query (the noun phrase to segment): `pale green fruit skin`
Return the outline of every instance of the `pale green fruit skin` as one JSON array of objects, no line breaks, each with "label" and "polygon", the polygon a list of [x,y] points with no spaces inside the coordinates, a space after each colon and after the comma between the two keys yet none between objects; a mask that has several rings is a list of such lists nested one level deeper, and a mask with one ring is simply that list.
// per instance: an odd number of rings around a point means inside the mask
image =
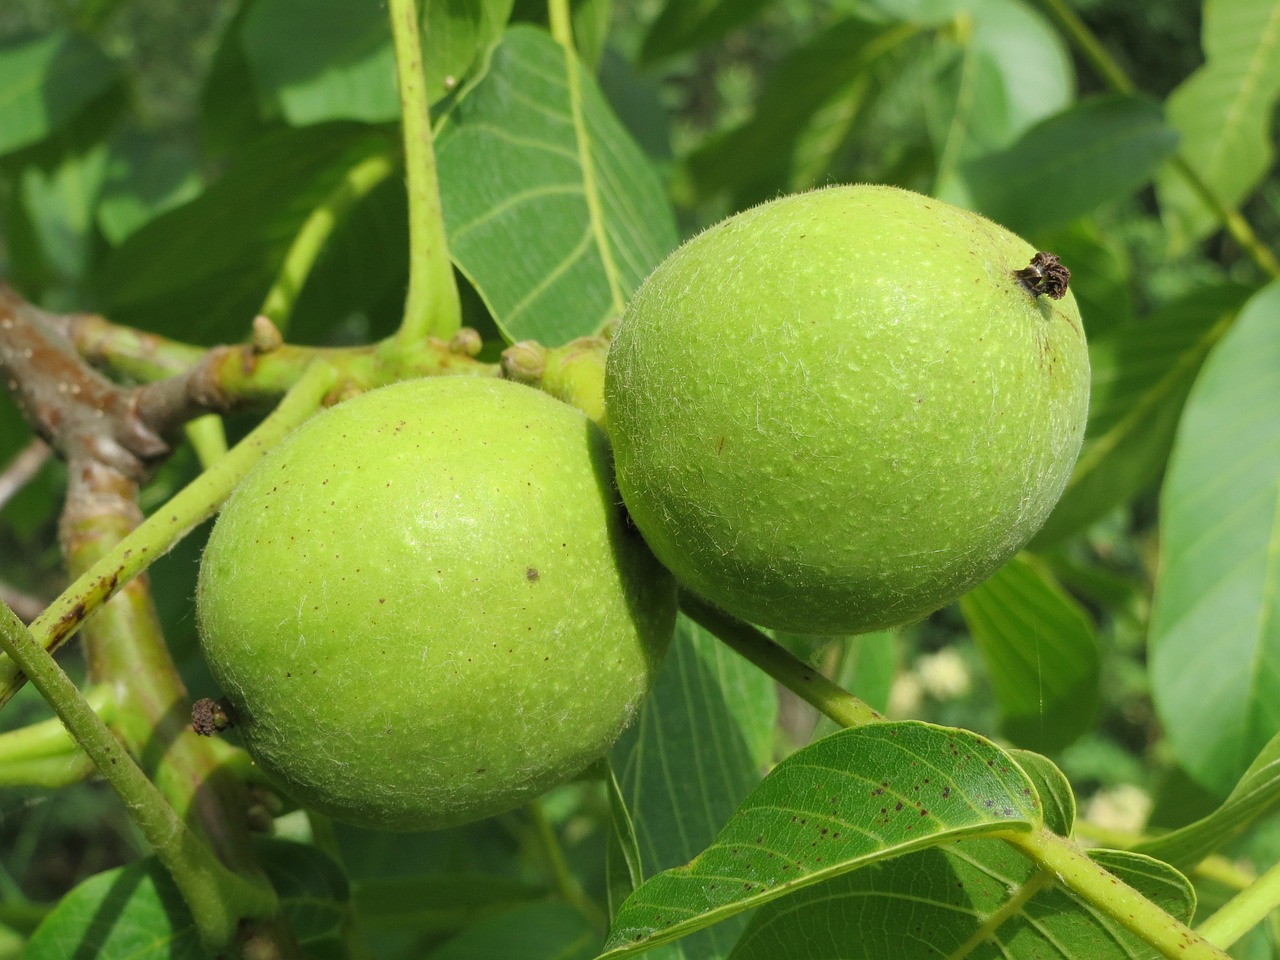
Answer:
[{"label": "pale green fruit skin", "polygon": [[950,601],[994,572],[1040,528],[1064,487],[1082,442],[1089,391],[1089,358],[1073,294],[1057,301],[1030,294],[1013,276],[1036,252],[1025,241],[981,217],[918,194],[881,186],[831,187],[772,201],[729,219],[686,243],[655,270],[631,302],[610,348],[606,372],[606,406],[620,490],[632,517],[658,557],[693,591],[749,622],[801,633],[846,635],[915,620]]},{"label": "pale green fruit skin", "polygon": [[235,712],[237,728],[253,758],[299,802],[341,820],[387,830],[444,827],[508,810],[573,777],[608,750],[647,692],[675,625],[674,584],[623,517],[612,483],[607,439],[582,413],[531,388],[497,380],[449,377],[405,382],[361,395],[311,419],[262,460],[240,484],[212,531],[198,579],[197,612],[205,658]]}]

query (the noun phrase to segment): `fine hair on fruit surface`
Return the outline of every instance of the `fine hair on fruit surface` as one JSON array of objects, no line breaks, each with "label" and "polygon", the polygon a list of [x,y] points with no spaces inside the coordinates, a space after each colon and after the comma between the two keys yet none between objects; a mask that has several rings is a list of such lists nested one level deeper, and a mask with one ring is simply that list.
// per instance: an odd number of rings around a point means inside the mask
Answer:
[{"label": "fine hair on fruit surface", "polygon": [[605,396],[620,488],[630,514],[660,559],[691,589],[747,621],[800,633],[856,633],[912,621],[947,603],[995,571],[1039,529],[1063,489],[1082,442],[1089,392],[1089,363],[1078,308],[1064,284],[1060,300],[1028,288],[1018,276],[1042,255],[1025,241],[978,215],[906,190],[865,185],[821,189],[768,202],[723,221],[687,242],[654,271],[631,302],[610,348]]},{"label": "fine hair on fruit surface", "polygon": [[235,711],[236,729],[259,764],[297,800],[342,820],[388,829],[437,828],[505,811],[576,775],[604,753],[628,721],[648,689],[674,625],[674,589],[616,506],[606,437],[582,413],[532,388],[491,378],[449,377],[407,381],[363,394],[313,418],[258,464],[223,510],[202,560],[197,606],[205,657]]}]

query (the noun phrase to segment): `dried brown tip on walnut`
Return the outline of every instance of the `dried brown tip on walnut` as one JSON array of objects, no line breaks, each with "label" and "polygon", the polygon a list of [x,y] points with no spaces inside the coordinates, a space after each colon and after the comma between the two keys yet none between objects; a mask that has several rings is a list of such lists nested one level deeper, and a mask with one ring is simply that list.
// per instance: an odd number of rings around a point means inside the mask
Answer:
[{"label": "dried brown tip on walnut", "polygon": [[202,736],[210,736],[233,725],[233,721],[229,713],[229,709],[225,703],[207,698],[203,698],[192,704],[192,727],[195,733]]},{"label": "dried brown tip on walnut", "polygon": [[1059,301],[1066,294],[1071,272],[1062,264],[1057,256],[1051,253],[1041,251],[1034,254],[1029,266],[1015,271],[1015,277],[1033,296],[1044,295]]}]

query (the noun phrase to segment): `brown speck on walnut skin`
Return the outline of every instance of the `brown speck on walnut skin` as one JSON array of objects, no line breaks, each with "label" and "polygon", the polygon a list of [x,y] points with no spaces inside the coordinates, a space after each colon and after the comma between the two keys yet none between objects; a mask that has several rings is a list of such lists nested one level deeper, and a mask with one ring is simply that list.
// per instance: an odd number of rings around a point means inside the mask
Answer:
[{"label": "brown speck on walnut skin", "polygon": [[1034,254],[1029,265],[1014,272],[1015,277],[1027,291],[1034,296],[1045,295],[1055,300],[1063,299],[1067,291],[1071,272],[1060,261],[1056,255],[1043,251]]}]

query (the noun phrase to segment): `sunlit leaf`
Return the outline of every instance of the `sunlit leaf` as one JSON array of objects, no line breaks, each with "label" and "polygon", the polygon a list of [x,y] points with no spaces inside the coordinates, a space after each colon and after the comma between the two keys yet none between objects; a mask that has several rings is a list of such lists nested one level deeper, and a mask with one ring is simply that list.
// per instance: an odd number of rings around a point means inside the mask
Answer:
[{"label": "sunlit leaf", "polygon": [[1008,751],[1022,768],[1032,782],[1040,799],[1045,825],[1054,832],[1062,836],[1070,836],[1075,827],[1076,806],[1074,793],[1065,775],[1052,761],[1040,754],[1025,750],[1016,749]]},{"label": "sunlit leaf", "polygon": [[647,881],[623,904],[611,928],[604,955],[625,956],[682,936],[802,888],[876,862],[946,841],[985,833],[1030,830],[1041,824],[1039,803],[1030,780],[1010,757],[974,733],[913,722],[881,723],[839,731],[788,757],[748,796],[710,846],[685,866],[668,870]]},{"label": "sunlit leaf", "polygon": [[1276,337],[1276,318],[1280,313],[1280,283],[1272,283],[1246,303],[1232,329],[1211,352],[1186,404],[1161,497],[1162,566],[1156,589],[1150,637],[1152,693],[1175,758],[1195,779],[1223,795],[1280,728],[1280,489],[1280,337]]},{"label": "sunlit leaf", "polygon": [[[1047,957],[1126,960],[1153,955],[1150,948],[1107,916],[1063,890],[1029,860],[999,840],[972,839],[917,852],[853,872],[763,907],[755,917],[731,956],[731,960],[892,960],[1042,960]],[[1113,851],[1096,851],[1090,854],[1117,876],[1185,922],[1194,913],[1195,897],[1189,882],[1171,868],[1149,858]]]},{"label": "sunlit leaf", "polygon": [[[278,109],[289,123],[298,126],[335,120],[390,121],[398,119],[400,107],[395,78],[395,60],[386,4],[377,0],[262,0],[251,6],[242,29],[244,49],[263,101]],[[419,4],[424,30],[423,57],[429,100],[439,100],[462,81],[480,53],[496,40],[509,15],[512,0],[427,0]]]},{"label": "sunlit leaf", "polygon": [[934,82],[930,120],[937,146],[939,195],[949,200],[947,185],[957,164],[988,152],[1004,148],[1035,123],[1067,107],[1072,97],[1074,82],[1070,59],[1062,40],[1039,13],[1018,0],[980,0],[966,4],[956,13],[958,29],[939,32],[938,46],[944,55],[954,45],[954,55]]},{"label": "sunlit leaf", "polygon": [[1064,223],[1088,213],[1106,201],[1123,198],[1150,180],[1160,163],[1175,149],[1178,135],[1165,124],[1158,104],[1137,96],[1107,95],[1086,99],[1035,126],[1009,148],[962,164],[960,172],[979,210],[1015,232],[1026,234]]},{"label": "sunlit leaf", "polygon": [[26,960],[64,960],[76,956],[92,957],[96,960],[205,960],[207,955],[201,946],[195,924],[176,885],[156,859],[149,859],[92,876],[63,897],[31,936],[23,955]]},{"label": "sunlit leaf", "polygon": [[1190,869],[1229,840],[1241,833],[1262,815],[1272,810],[1280,799],[1280,733],[1271,740],[1254,761],[1223,804],[1210,814],[1184,827],[1137,845],[1135,850],[1167,862],[1181,869]]},{"label": "sunlit leaf", "polygon": [[[596,331],[609,318],[619,316],[635,287],[676,243],[675,221],[653,169],[610,110],[589,74],[543,31],[519,25],[511,29],[494,52],[486,75],[451,109],[437,142],[437,158],[450,248],[455,262],[476,288],[503,332],[512,340],[534,338],[551,345]],[[571,66],[581,90],[581,115],[575,112],[571,96]]]},{"label": "sunlit leaf", "polygon": [[31,164],[23,170],[21,182],[22,196],[47,266],[59,280],[69,283],[80,282],[88,269],[94,241],[93,224],[96,207],[106,171],[107,150],[104,144],[97,143],[83,151],[67,151],[55,168],[46,170]]},{"label": "sunlit leaf", "polygon": [[58,31],[0,48],[0,155],[43,140],[69,120],[80,110],[107,90],[118,74],[118,65],[104,54],[95,42],[83,36],[65,31]]},{"label": "sunlit leaf", "polygon": [[1166,465],[1185,399],[1210,349],[1219,341],[1254,288],[1230,283],[1195,290],[1185,297],[1165,305],[1141,321],[1116,329],[1111,335],[1090,341],[1092,392],[1084,446],[1061,500],[1033,543],[1033,549],[1048,546],[1098,519],[1155,483]]},{"label": "sunlit leaf", "polygon": [[[1272,117],[1280,91],[1280,5],[1271,0],[1205,0],[1203,11],[1203,44],[1206,62],[1169,95],[1166,106],[1167,122],[1182,135],[1180,153],[1204,181],[1229,207],[1234,207],[1253,190],[1272,164]],[[1164,170],[1157,182],[1161,209],[1173,249],[1180,250],[1210,232],[1219,221],[1190,184],[1174,170]]]}]

